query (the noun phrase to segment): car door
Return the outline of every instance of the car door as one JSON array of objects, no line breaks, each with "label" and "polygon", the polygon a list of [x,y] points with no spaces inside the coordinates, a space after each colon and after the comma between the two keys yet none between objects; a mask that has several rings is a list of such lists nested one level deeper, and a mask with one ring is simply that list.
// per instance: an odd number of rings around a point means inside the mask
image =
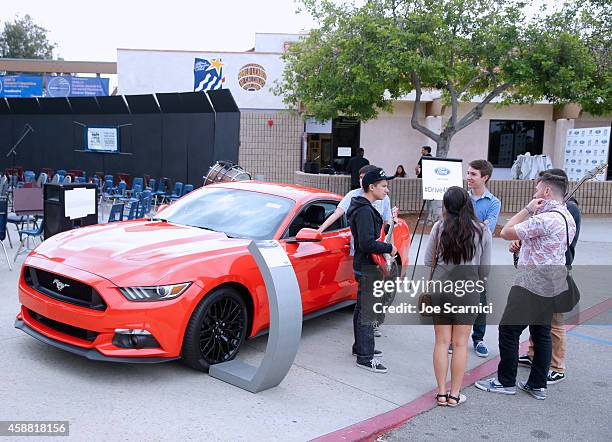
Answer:
[{"label": "car door", "polygon": [[292,242],[299,230],[305,227],[317,229],[335,210],[339,201],[327,200],[318,200],[309,203],[303,207],[293,219],[283,236],[282,242],[294,268],[302,294],[303,312],[308,313],[333,304],[343,299],[350,298],[357,291],[352,269],[352,258],[350,254],[350,231],[344,216],[326,230],[323,234],[323,239],[319,242]]}]

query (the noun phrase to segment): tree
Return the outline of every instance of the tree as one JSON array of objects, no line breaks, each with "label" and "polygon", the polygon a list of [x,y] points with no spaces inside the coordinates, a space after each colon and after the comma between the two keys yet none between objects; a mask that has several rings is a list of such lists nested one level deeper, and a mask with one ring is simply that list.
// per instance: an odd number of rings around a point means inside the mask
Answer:
[{"label": "tree", "polygon": [[49,59],[53,58],[53,49],[57,46],[48,40],[47,35],[47,30],[35,24],[29,15],[26,15],[22,18],[18,17],[12,22],[5,22],[3,31],[0,35],[0,57],[6,58]]},{"label": "tree", "polygon": [[[335,3],[328,0],[302,0],[304,6],[320,25],[283,55],[286,65],[282,80],[275,90],[289,104],[303,103],[309,114],[321,120],[347,115],[364,121],[374,118],[382,111],[391,111],[392,101],[415,91],[415,105],[411,120],[412,127],[437,143],[437,157],[447,157],[453,135],[480,118],[486,105],[496,100],[502,104],[535,102],[544,99],[556,104],[576,102],[585,110],[598,114],[611,112],[609,46],[609,20],[589,18],[585,13],[596,3],[605,11],[605,2],[601,0],[580,1],[567,4],[555,12],[543,8],[530,17],[525,2],[514,0],[369,0],[362,6]],[[421,97],[425,89],[440,91],[445,104],[450,107],[450,116],[439,135],[419,122]],[[477,103],[465,114],[459,116],[459,104],[464,100]]]}]

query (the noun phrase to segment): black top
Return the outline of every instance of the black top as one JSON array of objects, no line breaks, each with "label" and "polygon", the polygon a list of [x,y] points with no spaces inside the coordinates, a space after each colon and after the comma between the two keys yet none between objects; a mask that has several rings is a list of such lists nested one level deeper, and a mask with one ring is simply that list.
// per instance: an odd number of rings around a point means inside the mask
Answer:
[{"label": "black top", "polygon": [[353,269],[358,272],[362,272],[362,265],[374,265],[371,254],[391,253],[393,245],[376,240],[380,237],[383,220],[379,213],[365,197],[360,196],[352,198],[351,203],[347,211],[347,215],[354,241],[354,251]]},{"label": "black top", "polygon": [[352,189],[360,187],[359,182],[359,170],[363,167],[370,164],[366,158],[359,156],[355,156],[350,159],[348,163],[347,172],[349,172],[351,176],[351,187]]},{"label": "black top", "polygon": [[417,178],[422,178],[422,158],[425,157],[432,157],[432,155],[428,153],[429,154],[422,155],[418,162],[419,169],[419,173],[417,176]]}]

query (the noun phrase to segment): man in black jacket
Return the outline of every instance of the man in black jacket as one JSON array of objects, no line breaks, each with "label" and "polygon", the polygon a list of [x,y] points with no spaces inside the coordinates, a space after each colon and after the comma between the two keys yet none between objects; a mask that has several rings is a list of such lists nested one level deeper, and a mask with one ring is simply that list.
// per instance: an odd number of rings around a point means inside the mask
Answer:
[{"label": "man in black jacket", "polygon": [[354,240],[355,252],[353,266],[355,277],[359,284],[358,295],[353,320],[355,340],[353,346],[353,353],[357,358],[356,362],[357,366],[374,372],[387,373],[387,368],[382,365],[376,356],[382,356],[381,352],[375,349],[373,313],[364,311],[364,305],[372,305],[367,299],[373,296],[372,289],[372,284],[376,274],[371,254],[377,254],[390,253],[393,257],[397,252],[396,248],[390,244],[378,241],[381,232],[383,221],[381,215],[372,205],[373,201],[382,200],[388,193],[388,186],[387,181],[393,178],[386,176],[383,169],[377,168],[368,172],[363,176],[362,183],[365,195],[352,198],[347,214]]},{"label": "man in black jacket", "polygon": [[351,175],[351,191],[360,187],[359,180],[360,173],[359,172],[364,166],[369,165],[369,161],[364,157],[364,148],[357,148],[357,155],[353,157],[349,160],[347,168],[347,172]]}]

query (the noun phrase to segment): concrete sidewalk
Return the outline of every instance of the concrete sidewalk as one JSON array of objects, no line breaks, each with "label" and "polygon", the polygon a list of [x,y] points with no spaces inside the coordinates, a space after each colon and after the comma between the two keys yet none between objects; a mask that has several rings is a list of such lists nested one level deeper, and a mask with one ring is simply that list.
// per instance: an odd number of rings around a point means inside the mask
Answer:
[{"label": "concrete sidewalk", "polygon": [[[356,367],[349,351],[352,340],[352,310],[346,309],[305,323],[299,351],[295,362],[286,379],[277,388],[255,395],[238,389],[201,373],[193,371],[176,362],[158,365],[96,363],[45,345],[13,328],[14,319],[19,307],[16,292],[18,270],[9,273],[5,263],[0,262],[0,351],[3,357],[0,363],[0,420],[69,420],[71,438],[75,440],[109,439],[114,440],[307,440],[343,428],[411,402],[435,386],[430,355],[433,347],[433,329],[428,326],[383,326],[384,336],[377,340],[377,347],[384,351],[389,373],[384,375],[369,373]],[[585,219],[576,264],[612,264],[612,219]],[[239,357],[247,361],[260,360],[266,345],[266,336],[248,342]],[[503,240],[494,239],[494,263],[509,264],[511,260]],[[603,389],[591,383],[602,381],[600,371],[596,376],[589,374],[586,397],[595,401]],[[493,358],[497,353],[496,327],[489,327],[486,338]],[[483,360],[470,352],[467,363],[470,369],[482,364]],[[489,409],[494,422],[504,415],[503,408]],[[562,394],[551,394],[545,406],[561,399]],[[495,425],[486,421],[482,425]]]},{"label": "concrete sidewalk", "polygon": [[[587,440],[592,441],[609,441],[612,433],[612,421],[609,416],[612,405],[611,388],[612,384],[607,376],[612,362],[612,326],[602,324],[612,324],[612,312],[608,312],[568,332],[567,379],[557,384],[549,386],[547,390],[548,396],[545,401],[537,401],[518,389],[515,397],[483,392],[472,386],[463,390],[468,399],[466,403],[455,408],[436,407],[414,418],[396,430],[377,439],[381,442],[390,442],[410,440],[470,440],[521,441],[548,439],[559,441]],[[526,379],[530,369],[520,367],[518,379]]]}]

